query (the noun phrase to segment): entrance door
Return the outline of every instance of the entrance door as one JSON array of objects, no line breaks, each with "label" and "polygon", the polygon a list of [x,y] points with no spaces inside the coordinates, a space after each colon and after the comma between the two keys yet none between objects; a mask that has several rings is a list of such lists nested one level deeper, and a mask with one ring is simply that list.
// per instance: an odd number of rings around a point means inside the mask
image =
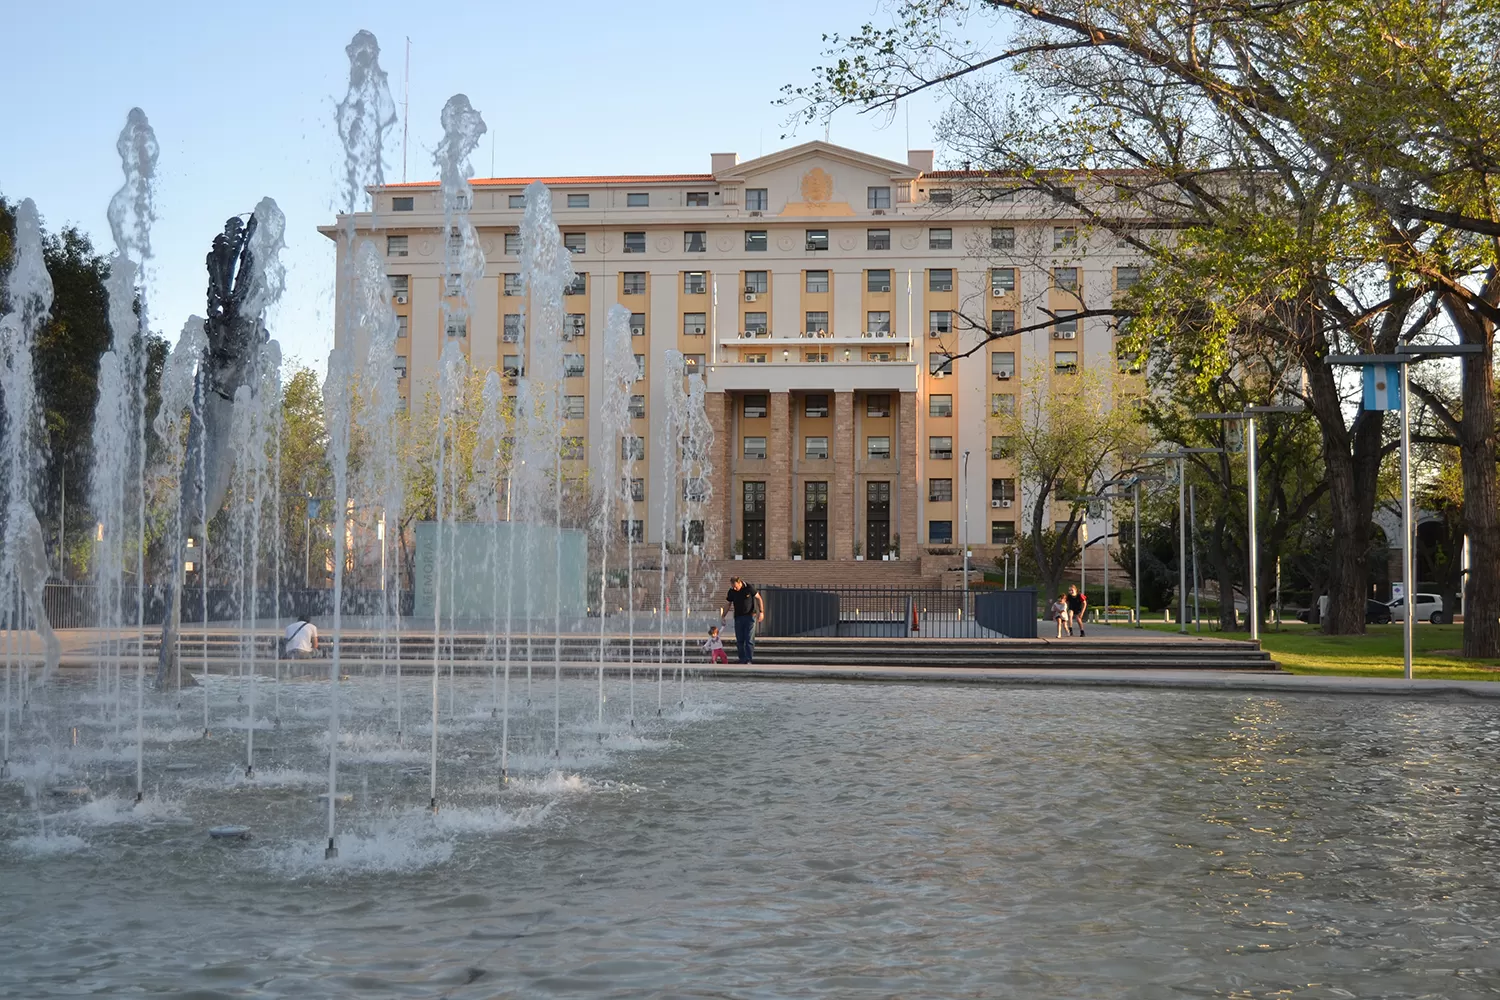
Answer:
[{"label": "entrance door", "polygon": [[828,530],[827,526],[829,491],[829,484],[825,481],[805,483],[804,524],[804,555],[807,560],[826,560],[828,556]]},{"label": "entrance door", "polygon": [[743,537],[745,558],[761,560],[766,559],[766,530],[765,521],[767,505],[766,498],[766,485],[765,481],[753,482],[748,481],[743,483]]},{"label": "entrance door", "polygon": [[881,560],[890,550],[890,515],[891,485],[889,481],[869,481],[867,485],[866,519],[867,525],[866,550],[868,559]]}]

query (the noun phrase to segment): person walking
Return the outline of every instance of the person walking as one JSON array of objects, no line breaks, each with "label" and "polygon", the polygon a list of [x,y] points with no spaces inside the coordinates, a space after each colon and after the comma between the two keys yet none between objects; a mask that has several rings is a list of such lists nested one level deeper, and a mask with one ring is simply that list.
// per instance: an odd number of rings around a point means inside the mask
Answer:
[{"label": "person walking", "polygon": [[1070,585],[1066,599],[1069,621],[1069,632],[1071,636],[1071,625],[1076,622],[1080,638],[1084,635],[1084,629],[1083,614],[1086,607],[1086,601],[1080,593],[1076,585]]},{"label": "person walking", "polygon": [[764,603],[758,592],[739,576],[732,578],[725,600],[727,607],[721,607],[720,622],[724,620],[727,608],[733,610],[735,632],[739,664],[749,664],[753,660],[754,626],[764,618]]}]

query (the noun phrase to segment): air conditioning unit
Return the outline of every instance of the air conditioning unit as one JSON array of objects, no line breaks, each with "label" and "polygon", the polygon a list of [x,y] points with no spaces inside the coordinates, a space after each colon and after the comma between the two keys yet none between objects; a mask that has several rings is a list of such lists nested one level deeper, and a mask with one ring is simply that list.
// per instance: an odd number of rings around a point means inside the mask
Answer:
[{"label": "air conditioning unit", "polygon": [[937,339],[941,337],[941,332],[932,329],[929,333],[929,338],[933,339]]},{"label": "air conditioning unit", "polygon": [[1010,508],[1012,505],[1012,501],[1008,499],[1000,501],[1002,508]]},{"label": "air conditioning unit", "polygon": [[750,217],[762,217],[763,213],[761,210],[753,210],[748,213]]},{"label": "air conditioning unit", "polygon": [[992,508],[999,509],[1002,505],[1002,501],[997,499],[993,499],[991,503]]},{"label": "air conditioning unit", "polygon": [[1053,339],[1064,340],[1069,340],[1076,339],[1076,331],[1059,331],[1061,330],[1053,332]]},{"label": "air conditioning unit", "polygon": [[826,250],[828,247],[810,241],[806,243],[805,249],[808,251],[819,251]]},{"label": "air conditioning unit", "polygon": [[940,370],[932,373],[932,377],[937,379],[941,379],[946,377],[946,372]]},{"label": "air conditioning unit", "polygon": [[395,294],[395,300],[397,304],[404,305],[408,303],[408,293],[404,292],[400,292]]},{"label": "air conditioning unit", "polygon": [[700,336],[705,335],[705,327],[695,326],[688,331],[690,335]]},{"label": "air conditioning unit", "polygon": [[995,372],[996,379],[1000,381],[1007,381],[1012,377],[1013,372],[1006,370]]},{"label": "air conditioning unit", "polygon": [[891,289],[891,285],[887,284],[876,287],[876,291],[882,293],[889,293]]},{"label": "air conditioning unit", "polygon": [[872,215],[878,215],[882,216],[886,214],[886,209],[872,209]]},{"label": "air conditioning unit", "polygon": [[757,301],[758,293],[749,291],[744,294],[744,301],[752,303]]}]

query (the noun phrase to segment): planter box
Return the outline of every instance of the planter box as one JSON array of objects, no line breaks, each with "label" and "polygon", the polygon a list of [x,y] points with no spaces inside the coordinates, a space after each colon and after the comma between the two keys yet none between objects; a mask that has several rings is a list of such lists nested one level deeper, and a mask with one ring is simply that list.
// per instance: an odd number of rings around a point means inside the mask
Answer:
[{"label": "planter box", "polygon": [[854,557],[855,561],[863,561],[864,559],[863,555],[855,555]]},{"label": "planter box", "polygon": [[743,554],[735,554],[733,558],[737,561],[743,561],[744,557]]},{"label": "planter box", "polygon": [[791,557],[793,561],[801,561],[802,556],[798,555],[794,555]]}]

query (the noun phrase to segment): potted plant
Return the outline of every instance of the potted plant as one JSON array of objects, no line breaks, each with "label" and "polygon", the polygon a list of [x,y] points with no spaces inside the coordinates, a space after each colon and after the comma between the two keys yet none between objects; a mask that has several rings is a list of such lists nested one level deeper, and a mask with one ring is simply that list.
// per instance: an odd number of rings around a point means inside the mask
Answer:
[{"label": "potted plant", "polygon": [[744,558],[744,540],[741,538],[736,538],[733,544],[734,559],[741,562]]},{"label": "potted plant", "polygon": [[790,543],[789,548],[791,557],[793,561],[800,561],[802,557],[803,549],[802,541],[793,539]]},{"label": "potted plant", "polygon": [[899,532],[892,537],[891,557],[894,561],[900,559],[901,537]]},{"label": "potted plant", "polygon": [[853,549],[854,559],[857,561],[863,561],[862,548],[862,542],[856,538],[853,543]]}]

